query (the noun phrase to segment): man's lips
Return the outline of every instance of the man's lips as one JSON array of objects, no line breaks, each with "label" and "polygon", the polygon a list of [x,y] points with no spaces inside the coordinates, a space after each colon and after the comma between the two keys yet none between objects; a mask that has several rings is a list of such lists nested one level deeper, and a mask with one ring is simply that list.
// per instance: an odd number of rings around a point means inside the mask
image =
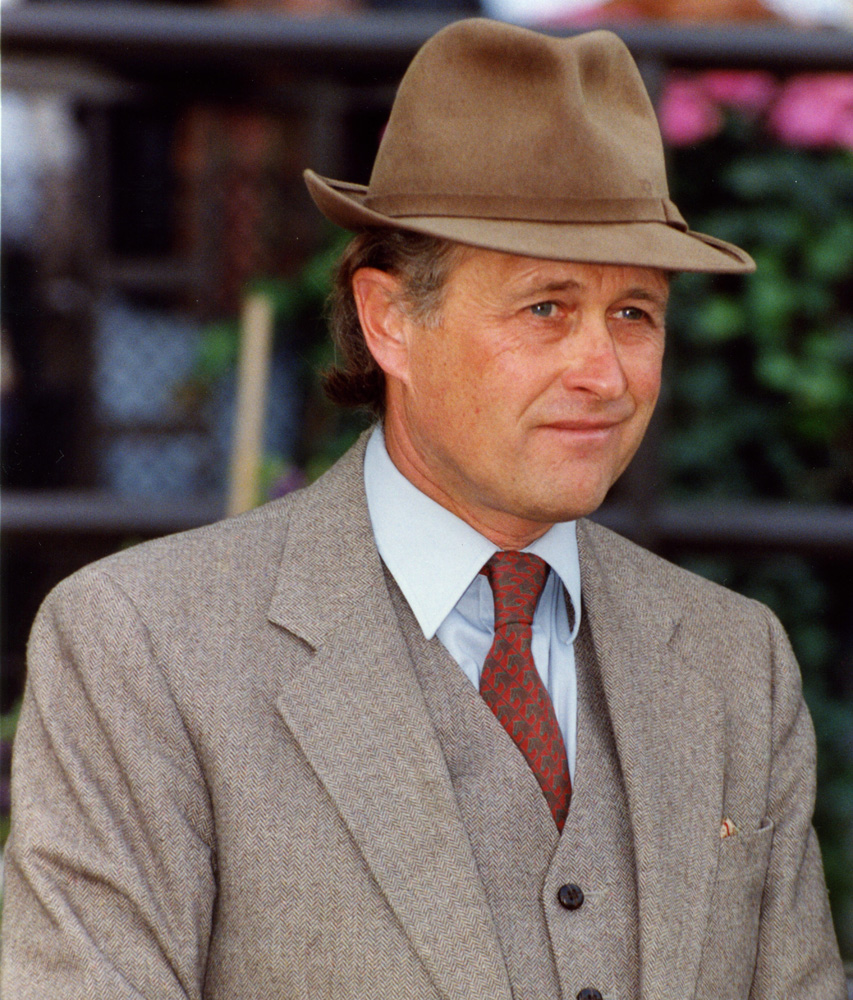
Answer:
[{"label": "man's lips", "polygon": [[554,430],[579,433],[594,433],[598,432],[605,433],[617,427],[623,423],[623,419],[600,419],[566,419],[545,421],[539,426]]},{"label": "man's lips", "polygon": [[611,417],[556,419],[542,421],[539,425],[539,431],[559,447],[573,450],[579,448],[597,450],[611,447],[616,441],[621,439],[621,431],[627,418],[620,419]]}]

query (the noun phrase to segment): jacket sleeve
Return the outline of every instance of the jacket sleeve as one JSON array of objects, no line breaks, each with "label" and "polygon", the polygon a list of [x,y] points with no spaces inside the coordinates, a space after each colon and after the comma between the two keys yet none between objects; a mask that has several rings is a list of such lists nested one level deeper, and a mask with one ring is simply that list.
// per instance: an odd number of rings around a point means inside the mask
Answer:
[{"label": "jacket sleeve", "polygon": [[27,686],[14,750],[12,789],[12,830],[7,851],[3,943],[3,995],[16,1000],[55,997],[71,1000],[150,998],[169,1000],[201,997],[215,893],[212,809],[197,754],[152,650],[148,632],[127,595],[103,570],[89,569],[64,582],[46,601],[31,632]]},{"label": "jacket sleeve", "polygon": [[750,1000],[773,1000],[779,998],[810,1000],[846,1000],[847,992],[832,923],[818,843],[811,824],[814,805],[816,756],[812,722],[802,697],[799,670],[784,631],[774,616],[767,611],[774,668],[772,674],[772,758],[767,805],[768,820],[775,825],[762,898],[757,957]]}]

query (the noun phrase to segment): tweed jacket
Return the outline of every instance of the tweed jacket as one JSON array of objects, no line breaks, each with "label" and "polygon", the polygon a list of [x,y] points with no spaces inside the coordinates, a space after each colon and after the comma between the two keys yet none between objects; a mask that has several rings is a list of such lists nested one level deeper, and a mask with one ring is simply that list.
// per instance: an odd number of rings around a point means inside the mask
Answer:
[{"label": "tweed jacket", "polygon": [[[133,548],[75,574],[48,598],[32,631],[28,684],[14,756],[13,827],[6,863],[3,995],[6,1000],[360,998],[395,1000],[512,1000],[507,968],[447,771],[373,542],[363,493],[361,444],[311,488],[217,525]],[[636,869],[640,1000],[841,1000],[845,992],[811,820],[814,773],[813,736],[795,664],[781,628],[766,609],[672,566],[590,522],[578,525],[585,608],[602,678],[629,810]],[[721,840],[722,820],[735,832]]]}]

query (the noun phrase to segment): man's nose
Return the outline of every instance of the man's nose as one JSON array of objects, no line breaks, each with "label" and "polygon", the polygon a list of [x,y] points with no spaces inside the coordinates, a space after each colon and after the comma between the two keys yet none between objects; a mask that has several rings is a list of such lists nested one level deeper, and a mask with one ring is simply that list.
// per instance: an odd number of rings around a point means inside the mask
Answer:
[{"label": "man's nose", "polygon": [[587,391],[604,400],[620,399],[628,389],[628,383],[616,343],[604,317],[585,316],[581,319],[577,327],[565,342],[567,357],[562,377],[563,384],[567,389]]}]

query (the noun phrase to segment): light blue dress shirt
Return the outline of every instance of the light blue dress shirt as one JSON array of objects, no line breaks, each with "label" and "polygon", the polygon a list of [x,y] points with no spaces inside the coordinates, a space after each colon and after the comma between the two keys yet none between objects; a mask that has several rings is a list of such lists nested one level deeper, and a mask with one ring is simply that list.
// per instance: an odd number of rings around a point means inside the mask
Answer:
[{"label": "light blue dress shirt", "polygon": [[[480,569],[498,548],[471,526],[421,492],[400,473],[387,454],[381,427],[375,428],[366,448],[364,469],[367,506],[379,554],[404,595],[427,640],[436,635],[478,691],[481,670],[494,638],[494,604],[490,585]],[[579,564],[575,522],[558,523],[524,550],[540,556],[551,568],[532,625],[532,654],[537,669],[551,697],[567,751],[570,773],[574,779],[576,747],[577,685],[573,642],[579,628],[581,603]],[[565,595],[571,599],[573,623],[569,623]]]}]

